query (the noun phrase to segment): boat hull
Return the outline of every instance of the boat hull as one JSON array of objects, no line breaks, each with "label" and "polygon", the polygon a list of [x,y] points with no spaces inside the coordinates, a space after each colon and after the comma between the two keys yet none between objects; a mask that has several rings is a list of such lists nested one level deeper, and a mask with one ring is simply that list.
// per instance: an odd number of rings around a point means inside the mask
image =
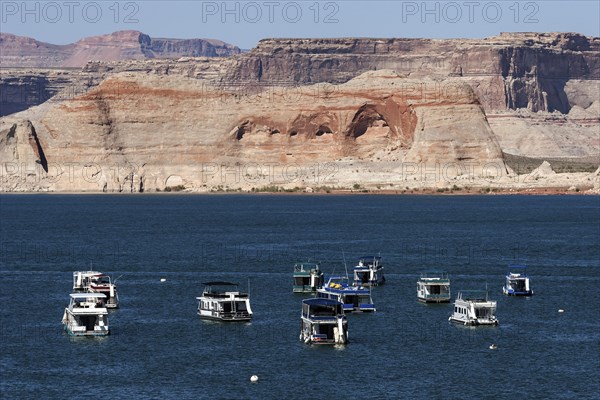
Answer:
[{"label": "boat hull", "polygon": [[449,320],[451,322],[464,325],[467,326],[495,326],[499,325],[499,321],[497,320],[467,320],[450,317]]},{"label": "boat hull", "polygon": [[374,306],[370,305],[361,306],[357,307],[352,304],[344,304],[343,308],[345,313],[371,313],[376,312],[376,308]]},{"label": "boat hull", "polygon": [[200,311],[197,312],[201,319],[216,321],[229,322],[246,322],[251,321],[252,317],[251,315],[229,316],[210,315],[203,313]]},{"label": "boat hull", "polygon": [[503,287],[503,294],[509,296],[523,296],[521,297],[532,296],[533,294],[533,290],[525,291],[516,291]]},{"label": "boat hull", "polygon": [[425,298],[418,297],[418,301],[424,303],[449,303],[451,299],[449,298],[445,299],[437,298],[439,299]]},{"label": "boat hull", "polygon": [[87,331],[83,332],[73,331],[67,326],[64,326],[64,330],[66,331],[69,336],[78,337],[91,337],[102,336],[106,336],[110,335],[110,330],[102,331]]}]

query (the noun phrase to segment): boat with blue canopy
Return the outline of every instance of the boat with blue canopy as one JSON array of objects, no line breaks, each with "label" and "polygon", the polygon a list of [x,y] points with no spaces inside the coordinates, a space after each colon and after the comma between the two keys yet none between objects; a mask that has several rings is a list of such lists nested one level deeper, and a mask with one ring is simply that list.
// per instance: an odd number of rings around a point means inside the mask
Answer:
[{"label": "boat with blue canopy", "polygon": [[358,285],[348,285],[348,277],[333,276],[330,277],[325,285],[317,290],[317,297],[339,301],[343,304],[343,308],[344,312],[374,312],[376,309],[373,303],[370,290]]},{"label": "boat with blue canopy", "polygon": [[511,296],[529,296],[533,295],[533,291],[530,286],[530,279],[527,273],[526,266],[514,265],[509,266],[509,271],[506,276],[506,281],[503,287],[503,294]]}]

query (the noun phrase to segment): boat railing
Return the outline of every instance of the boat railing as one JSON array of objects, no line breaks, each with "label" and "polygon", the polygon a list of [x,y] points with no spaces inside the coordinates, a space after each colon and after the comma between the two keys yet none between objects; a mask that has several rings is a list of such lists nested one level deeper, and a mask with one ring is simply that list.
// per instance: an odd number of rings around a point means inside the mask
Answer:
[{"label": "boat railing", "polygon": [[204,292],[203,295],[204,297],[213,298],[230,298],[232,294],[233,294],[235,298],[247,298],[249,297],[247,293],[231,292]]}]

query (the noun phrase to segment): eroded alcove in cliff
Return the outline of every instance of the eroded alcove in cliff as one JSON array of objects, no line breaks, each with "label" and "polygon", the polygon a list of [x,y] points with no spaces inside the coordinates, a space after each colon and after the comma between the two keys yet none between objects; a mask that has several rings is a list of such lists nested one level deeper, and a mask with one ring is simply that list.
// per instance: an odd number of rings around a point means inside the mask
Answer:
[{"label": "eroded alcove in cliff", "polygon": [[391,141],[398,140],[402,148],[409,148],[413,140],[417,119],[414,109],[410,106],[398,103],[392,99],[387,99],[378,103],[367,103],[362,105],[356,112],[346,130],[345,136],[352,139],[358,144],[365,143]]},{"label": "eroded alcove in cliff", "polygon": [[339,130],[339,117],[332,112],[328,111],[325,112],[301,113],[293,119],[288,130],[288,135],[291,137],[298,135],[302,135],[306,140],[317,139],[332,139]]}]

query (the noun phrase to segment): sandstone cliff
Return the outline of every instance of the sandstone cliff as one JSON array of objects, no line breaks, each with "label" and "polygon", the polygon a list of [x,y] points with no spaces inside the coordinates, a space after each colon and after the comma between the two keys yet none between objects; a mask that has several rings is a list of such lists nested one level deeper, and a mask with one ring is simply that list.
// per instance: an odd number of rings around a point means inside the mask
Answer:
[{"label": "sandstone cliff", "polygon": [[[287,187],[323,186],[401,188],[465,185],[510,187],[594,185],[598,176],[538,176],[521,183],[503,161],[503,153],[512,159],[543,160],[583,160],[593,165],[600,164],[600,50],[598,38],[553,33],[549,34],[506,34],[482,40],[375,39],[266,39],[249,53],[226,57],[143,58],[126,60],[89,62],[82,68],[0,69],[1,115],[19,113],[0,120],[1,190],[148,191],[176,187],[199,191],[220,187],[249,189],[271,185]],[[174,54],[187,43],[154,41],[140,45],[142,54]]]},{"label": "sandstone cliff", "polygon": [[[236,88],[217,87],[200,80],[178,76],[121,73],[108,78],[98,88],[72,100],[39,109],[33,124],[10,118],[3,119],[0,143],[4,156],[2,182],[5,190],[44,190],[131,191],[158,190],[181,185],[194,191],[218,186],[247,189],[273,184],[286,187],[324,185],[351,186],[358,183],[403,185],[407,177],[404,167],[422,168],[432,174],[444,164],[444,177],[451,178],[470,172],[498,176],[507,175],[501,151],[478,102],[469,86],[450,79],[442,82],[453,90],[427,99],[405,93],[402,87],[433,82],[403,78],[390,70],[365,74],[341,85],[312,85],[290,92],[286,86],[242,93]],[[34,171],[31,162],[21,169],[20,160],[33,160],[43,149],[45,161],[38,157],[34,162],[47,167]],[[28,176],[29,172],[36,176],[37,182],[24,182],[22,173]],[[35,116],[32,110],[25,115]]]},{"label": "sandstone cliff", "polygon": [[[559,111],[566,114],[574,104],[586,108],[597,98],[597,82],[600,77],[600,38],[587,37],[572,33],[508,33],[485,39],[369,39],[364,38],[320,39],[264,39],[250,52],[239,56],[227,75],[228,80],[249,81],[308,83],[326,82],[335,83],[344,82],[365,71],[381,69],[390,69],[412,76],[460,76],[474,87],[486,110],[527,108],[533,111]],[[572,88],[564,88],[568,81],[572,81]]]}]

